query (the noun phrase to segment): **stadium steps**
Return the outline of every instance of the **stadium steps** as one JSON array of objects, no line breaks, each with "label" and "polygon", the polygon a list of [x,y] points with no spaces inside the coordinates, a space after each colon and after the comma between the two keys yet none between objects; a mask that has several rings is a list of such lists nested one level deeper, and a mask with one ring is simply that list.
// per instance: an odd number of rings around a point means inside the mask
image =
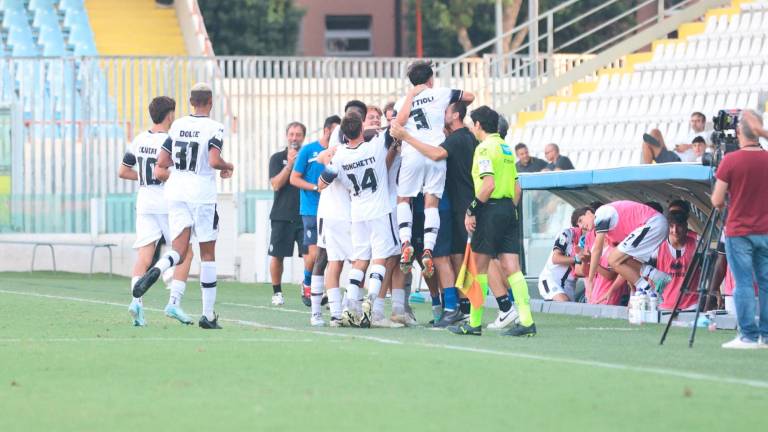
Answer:
[{"label": "stadium steps", "polygon": [[745,108],[760,109],[767,107],[768,83],[768,30],[763,26],[768,20],[768,1],[734,0],[730,7],[710,9],[702,22],[684,23],[678,29],[678,38],[653,41],[651,52],[631,54],[625,58],[623,67],[600,70],[597,81],[573,83],[562,92],[569,96],[551,96],[544,99],[542,111],[518,112],[516,126],[510,131],[509,142],[526,142],[534,155],[543,155],[543,147],[550,142],[559,143],[562,153],[569,156],[577,168],[601,168],[639,163],[641,135],[652,128],[660,129],[669,148],[689,134],[688,123],[691,111],[701,111],[710,119],[721,108]]},{"label": "stadium steps", "polygon": [[[94,33],[97,48],[101,56],[186,56],[187,52],[175,9],[166,7],[157,6],[154,0],[87,0],[85,4]],[[182,67],[176,74],[160,73],[160,64],[147,62],[124,64],[116,60],[104,59],[102,67],[106,72],[110,93],[116,100],[119,113],[133,123],[134,130],[146,125],[146,107],[154,95],[171,93],[170,88],[180,87],[185,90],[191,85]],[[126,85],[134,76],[155,77],[151,82],[143,83],[139,86]],[[133,92],[124,92],[123,88],[134,88]]]},{"label": "stadium steps", "polygon": [[100,55],[165,56],[182,56],[187,55],[186,49],[176,15],[175,9],[157,6],[154,0],[86,0],[85,5],[95,37],[96,46]]}]

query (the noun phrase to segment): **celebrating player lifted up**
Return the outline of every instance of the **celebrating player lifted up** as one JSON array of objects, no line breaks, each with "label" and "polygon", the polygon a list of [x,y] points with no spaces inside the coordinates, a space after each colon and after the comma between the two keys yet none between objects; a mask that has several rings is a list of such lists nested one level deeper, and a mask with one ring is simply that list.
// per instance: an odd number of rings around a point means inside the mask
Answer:
[{"label": "celebrating player lifted up", "polygon": [[[166,253],[133,287],[134,297],[141,297],[156,281],[162,272],[171,267],[180,264],[187,251],[193,232],[199,243],[201,259],[200,280],[202,294],[203,314],[199,321],[199,327],[206,329],[220,329],[214,310],[217,286],[215,248],[218,231],[218,215],[216,210],[217,192],[215,170],[220,170],[222,179],[231,177],[234,166],[220,157],[223,146],[223,125],[209,118],[212,107],[212,88],[206,84],[200,83],[192,87],[190,101],[195,113],[174,122],[159,155],[155,173],[160,180],[166,180],[165,193],[168,204],[169,222],[172,240],[172,250]],[[165,312],[189,325],[191,321],[180,308],[180,301],[184,291],[184,285],[171,285],[171,298]]]},{"label": "celebrating player lifted up", "polygon": [[[404,273],[409,273],[414,257],[414,249],[411,243],[411,233],[413,218],[410,201],[422,191],[425,198],[424,249],[422,260],[425,276],[430,277],[435,270],[431,252],[435,245],[440,224],[438,205],[444,189],[446,170],[445,160],[432,161],[404,142],[401,151],[402,158],[398,186],[397,219],[401,244],[401,268]],[[463,101],[468,104],[474,101],[474,95],[468,92],[442,87],[434,87],[434,73],[430,62],[418,61],[409,66],[408,77],[413,86],[406,95],[395,103],[396,116],[394,122],[404,127],[414,138],[433,146],[438,146],[445,141],[444,126],[446,108],[452,103]]]}]

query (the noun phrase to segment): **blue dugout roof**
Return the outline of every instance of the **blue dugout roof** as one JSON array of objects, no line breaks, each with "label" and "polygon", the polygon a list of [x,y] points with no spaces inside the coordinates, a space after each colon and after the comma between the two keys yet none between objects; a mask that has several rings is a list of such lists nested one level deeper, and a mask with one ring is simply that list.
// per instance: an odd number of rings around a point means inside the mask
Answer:
[{"label": "blue dugout roof", "polygon": [[[711,192],[712,168],[698,164],[682,163],[643,165],[603,169],[562,171],[520,174],[520,183],[523,190],[548,190],[576,208],[597,200],[606,203],[619,200],[632,200],[640,202],[655,201],[665,206],[672,200],[681,198],[687,200],[701,212],[694,212],[701,223],[711,209],[709,197]],[[695,229],[700,224],[692,221]]]}]

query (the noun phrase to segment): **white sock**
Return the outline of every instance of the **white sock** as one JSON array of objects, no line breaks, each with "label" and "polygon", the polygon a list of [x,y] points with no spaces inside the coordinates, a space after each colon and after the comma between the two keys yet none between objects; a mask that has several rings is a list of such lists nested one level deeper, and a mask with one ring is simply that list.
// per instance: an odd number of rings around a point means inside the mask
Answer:
[{"label": "white sock", "polygon": [[341,292],[340,288],[336,287],[334,288],[328,288],[327,292],[328,296],[329,302],[328,301],[331,317],[341,318],[342,310],[342,299]]},{"label": "white sock", "polygon": [[[130,288],[131,296],[132,294],[133,288],[138,280],[140,279],[140,276],[133,276],[131,280],[131,284]],[[134,303],[143,304],[142,299],[143,298],[138,298],[132,297],[131,305],[136,304]]]},{"label": "white sock", "polygon": [[635,286],[637,290],[646,290],[650,288],[649,283],[642,277],[641,277],[635,282]]},{"label": "white sock", "polygon": [[657,279],[661,277],[663,272],[652,266],[648,264],[642,264],[640,272],[641,276],[652,279]]},{"label": "white sock", "polygon": [[404,202],[397,204],[397,218],[399,229],[399,234],[401,242],[411,241],[412,233],[412,227],[413,217],[411,208],[410,203]]},{"label": "white sock", "polygon": [[217,291],[216,268],[216,262],[205,261],[200,263],[200,278],[202,297],[203,315],[210,320],[215,319],[214,308]]},{"label": "white sock", "polygon": [[170,250],[164,254],[153,267],[160,269],[161,273],[166,271],[169,268],[179,263],[181,259],[179,254],[175,250]]},{"label": "white sock", "polygon": [[440,226],[440,218],[438,208],[425,208],[424,235],[424,249],[434,250],[438,233]]},{"label": "white sock", "polygon": [[170,288],[169,305],[180,306],[185,290],[186,286],[186,281],[174,280],[171,281]]},{"label": "white sock", "polygon": [[402,288],[392,288],[392,308],[393,314],[402,315],[405,311],[405,290]]},{"label": "white sock", "polygon": [[383,316],[384,312],[385,300],[382,298],[376,297],[374,300],[373,307],[373,311],[374,315],[379,316]]},{"label": "white sock", "polygon": [[321,308],[322,299],[324,290],[324,276],[319,276],[313,275],[311,278],[310,296],[311,298],[311,313],[314,315],[322,313]]},{"label": "white sock", "polygon": [[374,299],[378,297],[384,277],[386,273],[386,269],[384,265],[374,264],[371,267],[371,271],[369,276],[368,287],[368,294],[369,298]]},{"label": "white sock", "polygon": [[360,288],[365,275],[363,271],[356,269],[349,270],[349,283],[347,287],[347,300],[349,309],[355,312],[361,312],[360,295]]}]

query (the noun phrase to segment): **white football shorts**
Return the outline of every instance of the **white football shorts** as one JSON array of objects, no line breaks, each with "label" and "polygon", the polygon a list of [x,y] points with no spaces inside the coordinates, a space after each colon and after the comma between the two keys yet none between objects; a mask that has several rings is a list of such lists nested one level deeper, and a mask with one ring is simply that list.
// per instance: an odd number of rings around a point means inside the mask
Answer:
[{"label": "white football shorts", "polygon": [[411,152],[403,155],[398,178],[397,192],[399,197],[415,197],[421,192],[434,195],[441,199],[445,185],[446,169],[446,164],[445,160],[437,161],[432,161],[419,153]]},{"label": "white football shorts", "polygon": [[351,230],[353,250],[352,259],[355,260],[385,259],[392,256],[400,254],[400,246],[394,219],[391,213],[375,219],[364,221],[353,222]]},{"label": "white football shorts", "polygon": [[351,225],[350,221],[322,218],[318,218],[318,246],[325,249],[329,261],[344,261],[352,257]]},{"label": "white football shorts", "polygon": [[638,261],[644,263],[648,263],[655,254],[661,244],[668,237],[668,224],[666,219],[662,214],[657,214],[649,219],[645,224],[638,227],[629,234],[617,247],[619,251],[632,257]]},{"label": "white football shorts", "polygon": [[133,245],[134,250],[150,244],[157,242],[161,237],[165,238],[166,244],[170,245],[172,240],[170,233],[168,214],[137,214],[136,219],[136,239]]},{"label": "white football shorts", "polygon": [[182,232],[186,228],[190,227],[198,242],[203,242],[216,241],[218,234],[218,224],[219,220],[216,205],[211,203],[192,203],[180,201],[168,201],[168,217],[172,239],[177,238]]}]

